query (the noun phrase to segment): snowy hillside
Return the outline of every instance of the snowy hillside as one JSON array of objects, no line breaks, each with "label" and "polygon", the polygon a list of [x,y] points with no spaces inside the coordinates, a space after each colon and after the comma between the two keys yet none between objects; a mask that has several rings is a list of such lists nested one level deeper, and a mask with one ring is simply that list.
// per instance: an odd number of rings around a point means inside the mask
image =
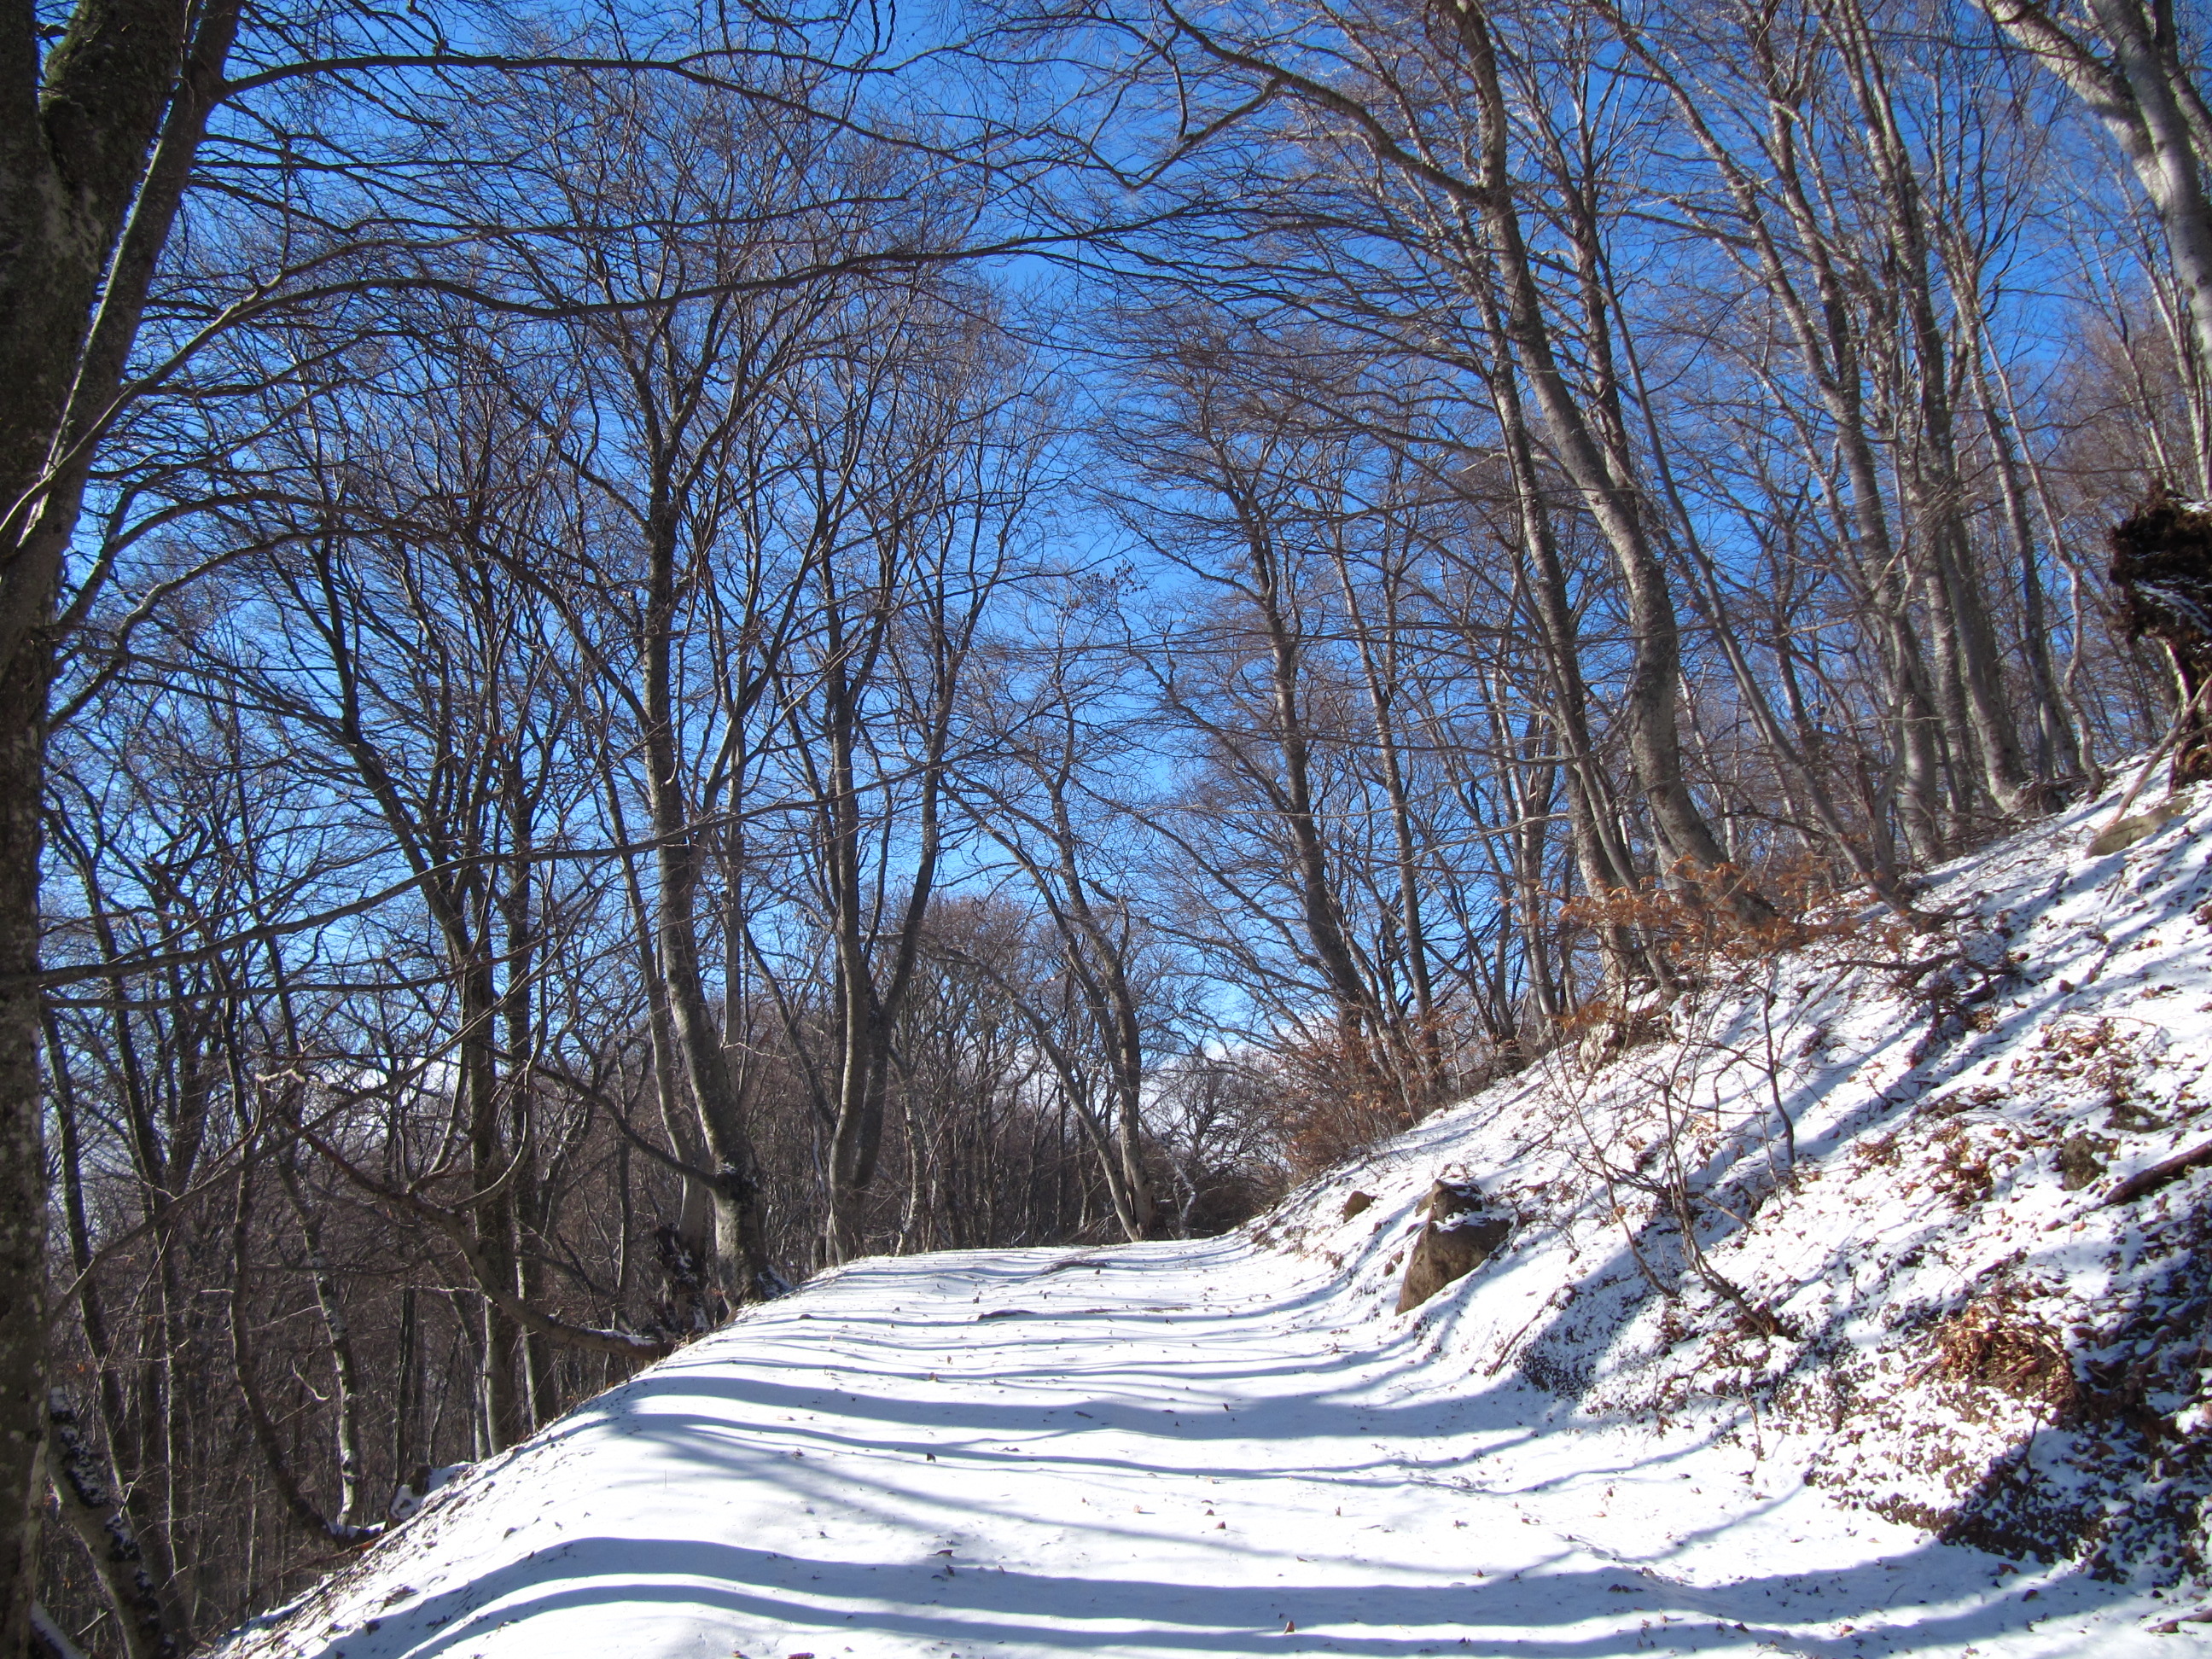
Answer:
[{"label": "snowy hillside", "polygon": [[[1638,1042],[1575,1046],[1303,1191],[1243,1234],[1204,1243],[962,1254],[852,1265],[687,1350],[436,1493],[422,1513],[290,1609],[233,1638],[231,1659],[398,1659],[398,1656],[1009,1656],[1081,1654],[2169,1653],[2197,1638],[2210,1406],[2200,1397],[2212,1255],[2201,1249],[2212,1167],[2161,1167],[2209,1140],[2212,792],[2131,846],[2092,855],[2113,800],[2059,818],[1938,875],[1919,902],[1956,918],[1933,936],[1848,927],[1787,957],[1739,961],[1729,987],[1648,1020]],[[1439,1177],[1480,1188],[1484,1211],[1513,1223],[1498,1254],[1413,1312],[1395,1311],[1419,1206]]]}]

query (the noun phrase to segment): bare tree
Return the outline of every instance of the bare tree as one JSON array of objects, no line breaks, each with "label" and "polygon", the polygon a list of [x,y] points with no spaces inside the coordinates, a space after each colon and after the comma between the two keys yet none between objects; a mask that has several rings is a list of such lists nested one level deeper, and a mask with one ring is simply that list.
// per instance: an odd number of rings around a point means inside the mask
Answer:
[{"label": "bare tree", "polygon": [[2081,0],[2078,5],[2048,6],[2028,0],[1987,0],[1988,15],[2081,99],[2112,136],[2157,212],[2180,288],[2201,376],[2212,363],[2212,199],[2207,196],[2203,169],[2212,146],[2212,115],[2195,81],[2175,7],[2163,0]]}]

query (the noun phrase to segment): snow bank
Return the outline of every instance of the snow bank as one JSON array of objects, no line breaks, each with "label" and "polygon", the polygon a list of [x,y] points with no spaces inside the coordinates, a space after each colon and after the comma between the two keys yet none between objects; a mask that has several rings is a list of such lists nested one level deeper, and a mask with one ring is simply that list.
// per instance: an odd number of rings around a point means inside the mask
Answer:
[{"label": "snow bank", "polygon": [[[2211,1140],[2210,791],[2129,847],[2091,854],[2115,799],[2057,818],[1936,875],[1919,902],[1949,918],[1940,932],[1901,939],[1867,921],[1782,957],[1745,957],[1707,991],[1652,1012],[1625,1050],[1574,1046],[1301,1191],[1238,1237],[1195,1244],[973,1253],[856,1263],[691,1346],[429,1498],[418,1516],[298,1603],[231,1638],[230,1659],[382,1659],[433,1655],[948,1656],[1702,1652],[2012,1656],[2170,1651],[2193,1633],[2203,1566],[2212,1254],[2202,1249],[2212,1171],[2185,1156]],[[1475,1186],[1516,1224],[1496,1255],[1413,1311],[1395,1311],[1419,1206],[1439,1177]]]}]

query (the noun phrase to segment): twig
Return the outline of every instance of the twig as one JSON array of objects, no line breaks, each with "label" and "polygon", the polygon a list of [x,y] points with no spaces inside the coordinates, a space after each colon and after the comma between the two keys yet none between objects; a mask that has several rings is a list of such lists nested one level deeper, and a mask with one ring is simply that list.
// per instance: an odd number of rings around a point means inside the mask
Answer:
[{"label": "twig", "polygon": [[1494,1376],[1503,1366],[1520,1340],[1538,1321],[1553,1310],[1557,1301],[1559,1292],[1555,1290],[1522,1327],[1513,1334],[1501,1348],[1498,1355],[1484,1373],[1486,1377]]}]

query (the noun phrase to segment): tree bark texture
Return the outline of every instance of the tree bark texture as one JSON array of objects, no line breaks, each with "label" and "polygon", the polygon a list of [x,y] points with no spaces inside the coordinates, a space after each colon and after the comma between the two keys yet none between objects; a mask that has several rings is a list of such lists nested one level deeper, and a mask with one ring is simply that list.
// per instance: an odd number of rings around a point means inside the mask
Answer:
[{"label": "tree bark texture", "polygon": [[2189,316],[2200,370],[2212,369],[2212,203],[2208,202],[2203,168],[2211,131],[2182,60],[2171,7],[2130,0],[2086,0],[2086,9],[2104,46],[2069,31],[2047,6],[2023,0],[1982,0],[1990,15],[2089,106],[2119,146],[2158,214]]},{"label": "tree bark texture", "polygon": [[237,22],[234,3],[195,9],[175,0],[84,0],[42,64],[37,21],[27,7],[0,25],[0,1654],[19,1651],[29,1635],[46,1436],[44,1249],[46,1227],[37,988],[45,730],[61,568],[89,463],[91,434],[116,396],[154,267],[175,215]]},{"label": "tree bark texture", "polygon": [[645,748],[656,851],[655,938],[658,975],[666,998],[668,1022],[714,1170],[714,1269],[722,1292],[733,1305],[772,1296],[779,1284],[767,1254],[760,1212],[759,1173],[722,1036],[706,995],[699,953],[697,905],[704,857],[683,782],[676,720],[674,645],[679,584],[678,535],[673,510],[657,501],[647,517],[647,591],[643,628]]},{"label": "tree bark texture", "polygon": [[57,1390],[48,1403],[52,1439],[53,1487],[61,1519],[82,1542],[111,1607],[127,1659],[174,1659],[190,1645],[191,1636],[174,1618],[149,1571],[130,1520],[106,1463],[87,1439],[68,1399]]}]

